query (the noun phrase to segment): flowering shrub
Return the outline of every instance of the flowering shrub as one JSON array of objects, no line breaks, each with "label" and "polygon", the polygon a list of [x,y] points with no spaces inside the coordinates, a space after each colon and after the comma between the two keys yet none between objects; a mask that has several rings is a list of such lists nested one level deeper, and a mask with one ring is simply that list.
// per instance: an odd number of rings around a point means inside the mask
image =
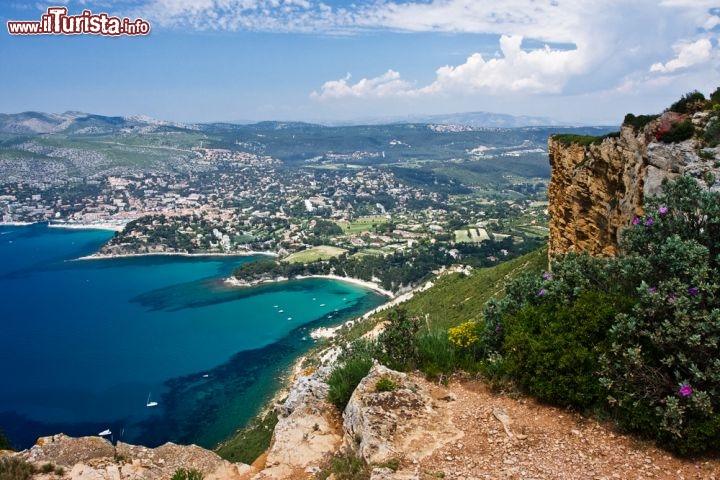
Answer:
[{"label": "flowering shrub", "polygon": [[610,399],[622,425],[655,438],[670,449],[682,453],[699,453],[720,444],[720,348],[720,288],[718,281],[720,206],[720,195],[701,190],[691,178],[681,178],[676,183],[664,185],[664,196],[648,202],[647,210],[657,212],[654,223],[650,228],[632,227],[625,232],[622,244],[625,258],[632,259],[641,257],[648,262],[642,274],[644,281],[638,286],[639,300],[630,313],[618,315],[610,333],[611,347],[601,359],[602,382],[609,389]]},{"label": "flowering shrub", "polygon": [[453,346],[458,349],[465,350],[475,346],[479,340],[477,321],[469,321],[448,329],[448,339]]},{"label": "flowering shrub", "polygon": [[506,287],[506,297],[486,303],[478,348],[485,354],[485,374],[513,378],[520,387],[551,403],[582,408],[596,408],[602,398],[609,401],[606,406],[621,426],[655,439],[673,452],[692,454],[720,448],[720,194],[701,190],[694,179],[684,177],[663,186],[663,195],[645,203],[646,215],[636,218],[623,233],[619,258],[599,258],[572,254],[553,262],[551,275],[518,277]]}]

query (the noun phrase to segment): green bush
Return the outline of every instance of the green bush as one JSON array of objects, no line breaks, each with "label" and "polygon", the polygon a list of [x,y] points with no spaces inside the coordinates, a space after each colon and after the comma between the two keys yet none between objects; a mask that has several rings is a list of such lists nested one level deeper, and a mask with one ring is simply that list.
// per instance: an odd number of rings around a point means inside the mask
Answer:
[{"label": "green bush", "polygon": [[2,430],[1,428],[0,430],[0,450],[10,450],[13,448],[10,439],[6,436]]},{"label": "green bush", "polygon": [[397,390],[398,384],[388,377],[383,377],[377,381],[375,387],[377,392],[391,392]]},{"label": "green bush", "polygon": [[520,387],[542,400],[561,406],[585,409],[594,407],[605,399],[607,393],[598,380],[599,357],[607,347],[607,333],[617,313],[629,309],[633,299],[617,295],[611,295],[594,291],[582,293],[571,305],[550,301],[542,305],[528,305],[516,315],[508,318],[505,324],[506,331],[503,345],[504,357],[504,374],[515,379]]},{"label": "green bush", "polygon": [[404,309],[399,308],[391,311],[388,317],[388,322],[384,330],[378,337],[378,342],[380,349],[380,358],[381,362],[390,368],[403,371],[411,370],[417,367],[418,356],[415,339],[420,329],[420,323],[418,319],[414,317],[409,317]]},{"label": "green bush", "polygon": [[697,454],[719,449],[720,438],[720,193],[702,190],[693,178],[682,177],[663,186],[663,195],[647,200],[644,215],[622,232],[619,258],[595,258],[584,255],[568,255],[553,262],[551,272],[539,276],[521,276],[508,284],[505,298],[488,302],[484,310],[485,323],[479,344],[484,356],[483,369],[494,381],[512,378],[520,386],[548,402],[582,408],[596,407],[607,392],[608,410],[622,427],[653,439],[669,450],[682,454]]},{"label": "green bush", "polygon": [[673,124],[668,131],[665,132],[660,135],[659,140],[665,143],[675,143],[687,140],[693,137],[694,133],[694,127],[691,120],[688,119],[681,122]]},{"label": "green bush", "polygon": [[436,333],[429,332],[425,332],[421,334],[416,338],[415,342],[418,358],[418,369],[422,371],[429,379],[436,380],[442,378],[447,378],[458,368],[469,367],[465,369],[471,370],[473,365],[461,365],[457,358],[455,350],[449,342],[447,334],[444,330]]},{"label": "green bush", "polygon": [[720,87],[718,87],[710,96],[710,101],[713,106],[720,104]]},{"label": "green bush", "polygon": [[669,111],[680,113],[686,113],[690,114],[704,109],[707,105],[707,101],[702,93],[696,90],[684,95],[676,102],[670,106]]},{"label": "green bush", "polygon": [[256,419],[236,434],[229,440],[219,445],[216,451],[221,457],[231,462],[241,462],[247,464],[251,464],[264,452],[269,448],[273,434],[274,428],[278,421],[278,417],[276,412],[270,411],[262,417]]},{"label": "green bush", "polygon": [[714,118],[707,125],[703,134],[703,140],[708,147],[716,147],[720,142],[720,118]]},{"label": "green bush", "polygon": [[554,134],[551,138],[559,142],[564,145],[578,144],[579,146],[586,147],[593,144],[600,144],[607,136],[576,135],[578,134]]},{"label": "green bush", "polygon": [[18,458],[5,455],[0,457],[0,479],[5,480],[29,480],[36,472],[36,470],[32,464]]},{"label": "green bush", "polygon": [[340,410],[344,410],[355,389],[360,382],[368,373],[373,364],[373,357],[375,350],[374,344],[357,339],[338,361],[337,365],[333,370],[328,378],[327,382],[329,387],[328,394],[328,400]]},{"label": "green bush", "polygon": [[720,446],[720,350],[720,292],[718,264],[720,260],[720,194],[702,190],[692,178],[682,177],[675,182],[664,184],[663,195],[648,202],[646,216],[636,219],[633,226],[624,232],[622,242],[624,259],[642,258],[649,266],[638,288],[639,301],[629,313],[618,315],[610,333],[611,347],[601,361],[601,380],[607,387],[620,424],[627,428],[654,438],[670,450],[683,454],[701,453]]},{"label": "green bush", "polygon": [[170,480],[202,480],[204,476],[199,470],[193,468],[193,469],[178,468],[174,473]]},{"label": "green bush", "polygon": [[319,480],[327,478],[331,475],[338,480],[368,480],[371,476],[371,470],[364,460],[358,457],[349,450],[344,451],[335,455],[330,461],[329,467],[318,475]]},{"label": "green bush", "polygon": [[623,121],[623,125],[627,125],[632,126],[635,131],[641,131],[646,125],[659,117],[659,115],[639,115],[637,116],[629,112],[625,117]]}]

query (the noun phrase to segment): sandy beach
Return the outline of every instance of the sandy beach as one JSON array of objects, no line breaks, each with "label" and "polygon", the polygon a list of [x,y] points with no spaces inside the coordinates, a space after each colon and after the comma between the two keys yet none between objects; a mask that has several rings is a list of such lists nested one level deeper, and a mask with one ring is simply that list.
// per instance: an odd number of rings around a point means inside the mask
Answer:
[{"label": "sandy beach", "polygon": [[119,232],[123,230],[127,222],[94,222],[90,223],[68,222],[51,222],[47,224],[49,228],[78,229],[107,230]]},{"label": "sandy beach", "polygon": [[14,226],[29,226],[34,224],[30,222],[0,222],[0,226],[9,226],[7,227]]},{"label": "sandy beach", "polygon": [[285,277],[277,277],[275,278],[249,282],[244,280],[240,280],[234,277],[230,277],[224,280],[227,284],[238,287],[251,287],[264,284],[268,284],[294,280],[301,280],[317,278],[318,279],[329,279],[354,284],[374,291],[388,297],[392,298],[396,297],[394,293],[384,289],[376,283],[359,279],[332,275],[313,275],[305,276],[299,275],[291,278]]},{"label": "sandy beach", "polygon": [[152,256],[168,256],[191,257],[236,257],[257,256],[261,255],[275,257],[278,255],[272,252],[254,251],[244,251],[242,252],[234,252],[222,253],[218,252],[196,253],[172,252],[152,252],[142,253],[120,254],[101,254],[95,253],[90,255],[77,258],[76,260],[100,260],[122,258],[149,257]]}]

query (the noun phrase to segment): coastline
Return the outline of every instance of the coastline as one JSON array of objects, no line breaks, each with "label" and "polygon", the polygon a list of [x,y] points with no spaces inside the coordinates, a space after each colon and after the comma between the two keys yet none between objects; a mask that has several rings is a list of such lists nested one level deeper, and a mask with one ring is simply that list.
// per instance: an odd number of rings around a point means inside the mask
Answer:
[{"label": "coastline", "polygon": [[12,222],[0,222],[0,227],[4,227],[23,226],[29,226],[35,224],[31,222],[28,222],[10,221]]},{"label": "coastline", "polygon": [[142,257],[155,256],[168,256],[191,257],[236,257],[257,256],[259,255],[277,257],[277,253],[266,251],[245,251],[241,252],[230,252],[224,253],[218,252],[196,253],[174,252],[154,252],[138,253],[116,254],[103,254],[95,253],[75,259],[76,260],[99,260]]},{"label": "coastline", "polygon": [[285,277],[278,277],[271,279],[266,279],[248,282],[250,281],[240,280],[234,277],[229,277],[225,279],[225,283],[232,286],[239,287],[251,287],[266,284],[276,283],[294,280],[319,279],[327,279],[349,283],[369,289],[389,298],[393,299],[397,296],[393,292],[384,289],[376,283],[355,278],[332,275],[299,275],[291,278]]},{"label": "coastline", "polygon": [[127,223],[128,222],[93,222],[89,223],[69,222],[48,222],[48,228],[76,229],[79,230],[85,229],[92,230],[106,230],[118,232],[123,231]]}]

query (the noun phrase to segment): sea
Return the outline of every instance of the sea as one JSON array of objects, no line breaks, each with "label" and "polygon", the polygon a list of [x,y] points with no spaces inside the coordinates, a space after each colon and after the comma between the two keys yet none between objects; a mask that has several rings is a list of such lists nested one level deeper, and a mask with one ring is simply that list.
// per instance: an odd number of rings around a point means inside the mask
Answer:
[{"label": "sea", "polygon": [[380,294],[353,284],[326,279],[307,279],[247,288],[232,287],[223,282],[233,269],[254,257],[202,256],[149,256],[91,260],[77,260],[94,252],[114,234],[110,231],[62,229],[40,225],[0,227],[0,427],[16,448],[28,448],[41,436],[63,433],[73,436],[97,435],[109,430],[108,439],[153,447],[169,441],[212,448],[250,421],[282,386],[291,363],[314,345],[309,331],[318,327],[336,325],[370,310],[386,301]]}]

